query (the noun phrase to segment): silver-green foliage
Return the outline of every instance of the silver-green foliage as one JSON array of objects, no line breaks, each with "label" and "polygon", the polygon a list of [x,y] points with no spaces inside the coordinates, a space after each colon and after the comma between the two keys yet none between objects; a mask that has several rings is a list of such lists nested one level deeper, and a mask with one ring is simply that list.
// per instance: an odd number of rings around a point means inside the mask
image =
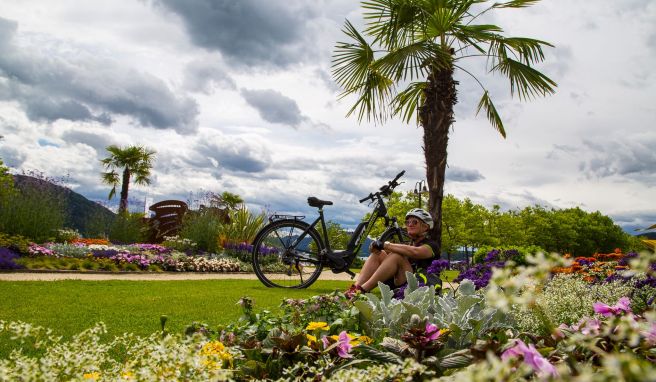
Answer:
[{"label": "silver-green foliage", "polygon": [[455,292],[449,292],[443,296],[436,295],[433,287],[419,286],[417,280],[413,274],[407,272],[408,285],[406,289],[404,298],[399,300],[393,299],[393,295],[389,287],[381,283],[379,287],[381,292],[381,299],[372,294],[366,294],[366,300],[359,300],[353,303],[361,313],[361,323],[365,332],[372,337],[379,338],[386,336],[398,338],[403,334],[408,326],[413,315],[421,317],[427,317],[428,321],[444,329],[449,329],[451,333],[447,347],[458,349],[466,347],[493,330],[510,328],[506,315],[495,308],[487,306],[484,296],[476,292],[473,282],[465,279]]}]

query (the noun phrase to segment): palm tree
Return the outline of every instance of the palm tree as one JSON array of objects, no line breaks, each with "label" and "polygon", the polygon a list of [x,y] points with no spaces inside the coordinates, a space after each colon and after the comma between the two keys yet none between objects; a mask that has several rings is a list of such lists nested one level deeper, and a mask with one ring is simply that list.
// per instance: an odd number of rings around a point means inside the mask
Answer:
[{"label": "palm tree", "polygon": [[[128,196],[129,184],[132,176],[134,176],[134,183],[143,185],[147,185],[151,183],[150,177],[154,159],[155,151],[147,149],[141,146],[128,146],[123,148],[113,145],[109,145],[106,149],[111,155],[101,161],[107,171],[102,173],[103,183],[113,186],[107,199],[111,199],[116,193],[116,187],[121,182],[121,189],[119,209],[119,213],[127,212]],[[121,181],[117,169],[123,169]]]},{"label": "palm tree", "polygon": [[[426,165],[426,177],[429,188],[429,209],[436,223],[431,235],[441,245],[442,205],[449,133],[454,121],[454,106],[457,102],[457,82],[454,78],[454,70],[460,70],[474,78],[483,91],[476,112],[484,111],[492,126],[505,138],[506,134],[502,120],[493,103],[489,92],[482,82],[462,65],[468,59],[487,59],[489,73],[501,74],[509,80],[511,93],[523,100],[554,93],[556,83],[530,65],[544,60],[543,47],[552,45],[547,42],[523,37],[504,37],[502,28],[495,25],[477,23],[478,19],[487,12],[505,8],[522,8],[534,4],[538,0],[515,0],[487,5],[488,0],[368,0],[362,2],[366,25],[362,35],[347,19],[343,31],[352,42],[337,42],[333,58],[333,77],[343,89],[340,99],[353,94],[358,98],[346,116],[356,113],[360,123],[364,117],[380,124],[390,117],[399,117],[409,123],[414,117],[423,130],[423,146]],[[372,39],[370,44],[363,35]]]}]

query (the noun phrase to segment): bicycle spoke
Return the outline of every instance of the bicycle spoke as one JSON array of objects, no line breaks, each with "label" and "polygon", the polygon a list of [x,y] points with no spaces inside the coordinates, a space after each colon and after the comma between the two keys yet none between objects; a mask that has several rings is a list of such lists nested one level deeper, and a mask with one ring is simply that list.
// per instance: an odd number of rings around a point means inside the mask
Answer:
[{"label": "bicycle spoke", "polygon": [[323,266],[319,257],[323,245],[318,233],[304,222],[294,221],[277,221],[265,227],[254,244],[253,267],[259,279],[268,286],[273,286],[293,288],[303,288],[313,283],[320,274]]}]

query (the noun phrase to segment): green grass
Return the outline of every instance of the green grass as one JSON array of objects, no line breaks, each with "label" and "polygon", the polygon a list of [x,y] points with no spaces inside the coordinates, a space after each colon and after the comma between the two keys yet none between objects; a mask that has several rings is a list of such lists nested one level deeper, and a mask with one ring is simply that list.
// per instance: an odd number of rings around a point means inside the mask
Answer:
[{"label": "green grass", "polygon": [[129,332],[144,336],[160,330],[160,315],[168,315],[167,331],[181,333],[185,327],[195,321],[207,323],[212,327],[236,321],[242,314],[237,302],[242,296],[249,296],[254,300],[256,312],[264,309],[276,311],[284,298],[304,298],[347,288],[350,282],[336,281],[319,281],[306,290],[295,290],[266,288],[257,280],[141,281],[94,281],[67,280],[50,282],[28,281],[12,282],[0,280],[0,294],[2,298],[0,305],[0,320],[11,321],[23,321],[53,329],[56,334],[69,337],[102,321],[107,325],[109,337]]}]

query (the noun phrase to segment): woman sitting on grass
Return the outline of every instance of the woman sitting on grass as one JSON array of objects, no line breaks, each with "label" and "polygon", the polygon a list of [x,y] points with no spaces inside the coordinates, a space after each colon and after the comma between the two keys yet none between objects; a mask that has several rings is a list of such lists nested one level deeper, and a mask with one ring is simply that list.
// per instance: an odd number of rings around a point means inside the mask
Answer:
[{"label": "woman sitting on grass", "polygon": [[381,281],[393,289],[401,286],[406,283],[406,272],[415,272],[419,269],[426,269],[434,259],[439,257],[437,243],[429,239],[428,234],[429,230],[433,228],[433,220],[429,213],[422,209],[416,208],[406,212],[405,223],[408,235],[412,240],[410,244],[400,244],[387,242],[375,241],[370,244],[370,254],[360,272],[356,281],[344,294],[350,299],[358,293],[372,291]]}]

